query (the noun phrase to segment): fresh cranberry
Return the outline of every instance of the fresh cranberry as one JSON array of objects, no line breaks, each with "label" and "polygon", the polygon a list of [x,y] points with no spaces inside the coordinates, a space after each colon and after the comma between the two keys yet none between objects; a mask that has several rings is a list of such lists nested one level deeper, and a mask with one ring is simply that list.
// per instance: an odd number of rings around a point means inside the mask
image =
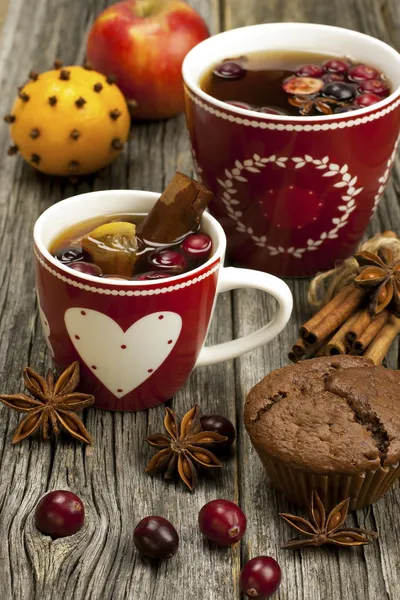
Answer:
[{"label": "fresh cranberry", "polygon": [[139,274],[133,277],[133,280],[142,281],[148,281],[167,278],[171,277],[175,274],[170,272],[153,271],[149,271],[151,272],[147,272]]},{"label": "fresh cranberry", "polygon": [[199,524],[200,530],[205,537],[211,541],[221,546],[230,546],[241,540],[246,530],[246,517],[240,508],[234,503],[230,501],[222,499],[218,499],[205,504],[199,512]]},{"label": "fresh cranberry", "polygon": [[349,68],[349,64],[343,60],[339,59],[331,59],[323,63],[323,68],[325,72],[339,74],[347,74]]},{"label": "fresh cranberry", "polygon": [[361,81],[365,80],[378,79],[381,77],[381,73],[376,69],[370,66],[364,64],[360,64],[350,69],[349,74],[349,78],[354,81]]},{"label": "fresh cranberry", "polygon": [[324,84],[321,79],[306,77],[292,77],[285,80],[283,84],[283,89],[286,93],[298,95],[308,95],[318,93],[322,88]]},{"label": "fresh cranberry", "polygon": [[75,494],[69,491],[57,490],[48,493],[42,497],[36,507],[35,514],[35,522],[36,526],[41,532],[54,538],[69,536],[74,534],[82,528],[85,516],[84,505],[81,499]]},{"label": "fresh cranberry", "polygon": [[195,233],[187,236],[184,240],[181,245],[182,250],[192,257],[192,258],[204,260],[209,256],[212,246],[212,241],[210,237],[206,234],[199,233]]},{"label": "fresh cranberry", "polygon": [[363,92],[367,92],[376,94],[383,97],[389,94],[390,89],[389,86],[385,81],[377,79],[373,79],[371,80],[361,81],[359,85],[359,90]]},{"label": "fresh cranberry", "polygon": [[54,257],[64,264],[69,264],[73,262],[79,261],[83,261],[85,258],[85,253],[81,248],[72,247],[66,248],[57,253]]},{"label": "fresh cranberry", "polygon": [[259,600],[264,600],[270,597],[276,592],[280,585],[281,581],[281,570],[279,565],[276,560],[271,557],[261,556],[252,559],[245,564],[241,572],[239,581],[242,592],[251,599],[255,598]]},{"label": "fresh cranberry", "polygon": [[323,69],[320,66],[312,64],[306,64],[299,67],[298,67],[296,71],[296,75],[302,77],[310,77],[317,78],[321,77],[323,73]]},{"label": "fresh cranberry", "polygon": [[180,253],[175,250],[168,249],[164,250],[153,252],[149,255],[148,259],[152,266],[157,269],[164,270],[168,270],[175,274],[178,273],[182,273],[186,269],[187,265],[185,257]]},{"label": "fresh cranberry", "polygon": [[85,274],[94,276],[101,277],[102,271],[99,266],[92,263],[81,261],[79,262],[74,262],[69,264],[68,267],[74,270]]},{"label": "fresh cranberry", "polygon": [[375,94],[371,93],[365,93],[360,95],[355,98],[354,103],[359,107],[367,107],[377,103],[377,102],[381,101],[381,97]]},{"label": "fresh cranberry", "polygon": [[226,103],[232,106],[248,110],[255,110],[255,108],[249,104],[239,101],[226,101]]},{"label": "fresh cranberry", "polygon": [[349,83],[341,82],[333,82],[325,85],[323,89],[323,94],[328,97],[334,98],[335,100],[344,101],[350,101],[355,97],[356,93],[356,89],[354,85]]},{"label": "fresh cranberry", "polygon": [[179,536],[174,526],[165,518],[157,516],[150,516],[141,520],[134,529],[134,543],[139,553],[152,559],[166,559],[170,558],[177,552],[179,544]]},{"label": "fresh cranberry", "polygon": [[322,76],[322,80],[326,83],[329,83],[337,81],[343,81],[344,79],[344,75],[339,73],[327,73]]},{"label": "fresh cranberry", "polygon": [[225,61],[215,67],[213,71],[214,75],[221,78],[226,79],[234,80],[241,79],[246,76],[246,70],[237,63],[232,61]]},{"label": "fresh cranberry", "polygon": [[226,450],[233,445],[236,437],[235,429],[233,425],[230,420],[225,417],[221,415],[204,415],[200,420],[203,431],[211,431],[219,434],[228,438],[226,442],[215,447],[216,452],[220,450]]}]

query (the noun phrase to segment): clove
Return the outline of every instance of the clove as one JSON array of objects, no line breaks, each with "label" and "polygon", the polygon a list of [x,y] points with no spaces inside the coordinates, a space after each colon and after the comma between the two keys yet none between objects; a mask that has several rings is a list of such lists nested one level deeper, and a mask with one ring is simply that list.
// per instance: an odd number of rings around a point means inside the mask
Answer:
[{"label": "clove", "polygon": [[116,120],[120,117],[122,113],[118,109],[114,109],[109,112],[109,114],[110,118],[115,121]]},{"label": "clove", "polygon": [[81,97],[76,100],[75,103],[76,107],[78,108],[82,108],[87,101],[81,96]]},{"label": "clove", "polygon": [[9,147],[7,153],[10,156],[12,156],[18,153],[19,147],[17,145],[13,145]]},{"label": "clove", "polygon": [[56,59],[53,64],[55,70],[56,69],[61,69],[63,65],[62,61],[61,61],[58,59]]},{"label": "clove", "polygon": [[33,81],[34,81],[38,80],[39,74],[36,72],[32,70],[29,74],[29,78]]},{"label": "clove", "polygon": [[57,100],[56,96],[52,96],[48,98],[48,101],[51,106],[55,106],[57,102]]},{"label": "clove", "polygon": [[38,154],[34,153],[33,153],[30,160],[31,162],[38,165],[40,163],[41,159],[41,158]]},{"label": "clove", "polygon": [[76,129],[73,129],[70,134],[70,137],[74,140],[78,140],[80,136],[80,132]]},{"label": "clove", "polygon": [[116,79],[116,76],[111,74],[112,75],[108,75],[106,78],[107,83],[111,85],[115,83]]},{"label": "clove", "polygon": [[69,162],[68,167],[69,171],[72,172],[78,172],[80,167],[80,163],[77,161],[73,160]]},{"label": "clove", "polygon": [[23,91],[19,91],[18,97],[24,102],[28,102],[30,98],[30,97],[27,93]]},{"label": "clove", "polygon": [[99,92],[103,89],[103,85],[99,82],[97,83],[93,86],[93,88],[95,92]]},{"label": "clove", "polygon": [[30,134],[29,134],[32,139],[36,139],[40,136],[40,132],[39,129],[35,128],[33,128],[32,130],[31,128]]},{"label": "clove", "polygon": [[60,80],[64,80],[66,81],[70,79],[70,71],[69,71],[65,69],[61,69],[59,77]]},{"label": "clove", "polygon": [[124,144],[123,143],[121,139],[116,137],[117,138],[113,138],[111,143],[111,147],[116,150],[120,150],[122,149]]},{"label": "clove", "polygon": [[14,115],[10,114],[6,114],[3,119],[4,119],[5,122],[10,124],[15,122],[16,118]]}]

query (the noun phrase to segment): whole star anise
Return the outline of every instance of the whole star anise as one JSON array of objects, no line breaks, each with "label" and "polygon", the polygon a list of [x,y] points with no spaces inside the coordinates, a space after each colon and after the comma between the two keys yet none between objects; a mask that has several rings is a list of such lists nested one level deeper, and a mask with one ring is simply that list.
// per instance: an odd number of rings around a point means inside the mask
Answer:
[{"label": "whole star anise", "polygon": [[197,470],[196,465],[213,468],[222,467],[222,462],[207,448],[220,443],[225,442],[227,438],[217,433],[209,431],[201,431],[200,416],[199,408],[197,404],[186,413],[180,423],[175,412],[167,407],[164,420],[164,428],[168,434],[156,433],[144,438],[150,445],[159,449],[146,467],[146,472],[152,474],[163,471],[165,480],[171,478],[176,469],[185,484],[191,491],[197,486]]},{"label": "whole star anise", "polygon": [[322,114],[328,115],[333,113],[333,109],[340,105],[342,104],[335,99],[322,97],[320,96],[307,95],[305,96],[294,96],[289,98],[288,100],[291,105],[299,108],[300,114],[304,116],[311,114],[315,110]]},{"label": "whole star anise", "polygon": [[320,546],[326,544],[351,547],[364,545],[372,543],[378,536],[377,532],[370,531],[358,528],[339,529],[344,523],[347,517],[350,498],[345,499],[332,509],[327,516],[323,503],[314,489],[312,493],[309,521],[300,517],[291,514],[281,513],[280,516],[293,528],[298,532],[307,537],[309,539],[294,539],[281,546],[285,549],[294,549],[309,546]]},{"label": "whole star anise", "polygon": [[50,436],[50,429],[57,436],[61,428],[65,429],[71,436],[87,444],[91,444],[92,440],[90,435],[80,419],[74,413],[82,410],[92,405],[94,401],[94,396],[74,391],[79,383],[79,362],[73,362],[55,382],[51,370],[47,375],[46,380],[30,368],[26,367],[23,373],[25,386],[34,398],[28,396],[24,394],[0,395],[1,402],[8,407],[27,414],[25,418],[21,421],[13,437],[12,444],[17,443],[30,436],[40,427],[42,436],[46,441]]},{"label": "whole star anise", "polygon": [[395,261],[393,253],[389,248],[381,247],[376,254],[371,252],[366,251],[356,254],[355,257],[361,269],[354,282],[358,287],[362,287],[371,294],[371,300],[369,306],[370,313],[374,316],[378,314],[387,308],[397,317],[400,317],[400,261]]}]

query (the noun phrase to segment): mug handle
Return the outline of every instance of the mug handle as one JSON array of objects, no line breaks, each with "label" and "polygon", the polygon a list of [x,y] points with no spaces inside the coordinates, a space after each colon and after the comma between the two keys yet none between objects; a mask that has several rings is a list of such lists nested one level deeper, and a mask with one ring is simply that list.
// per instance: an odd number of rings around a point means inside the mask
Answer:
[{"label": "mug handle", "polygon": [[248,269],[232,267],[222,268],[219,276],[217,294],[223,292],[239,288],[251,288],[261,290],[274,296],[279,304],[278,311],[270,322],[256,331],[238,339],[202,348],[195,366],[198,367],[210,365],[237,357],[268,342],[278,335],[285,327],[291,315],[293,304],[292,294],[286,283],[273,275],[258,271]]}]

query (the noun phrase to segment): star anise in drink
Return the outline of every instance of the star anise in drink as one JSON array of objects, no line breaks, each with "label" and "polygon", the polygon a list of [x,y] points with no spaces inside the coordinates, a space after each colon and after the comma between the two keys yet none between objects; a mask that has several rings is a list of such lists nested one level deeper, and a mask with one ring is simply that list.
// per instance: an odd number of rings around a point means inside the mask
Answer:
[{"label": "star anise in drink", "polygon": [[302,116],[306,116],[316,112],[326,115],[333,114],[333,110],[342,104],[335,99],[318,96],[303,95],[305,96],[293,96],[288,98],[288,101],[291,105],[299,108],[299,112]]},{"label": "star anise in drink", "polygon": [[323,504],[316,491],[313,489],[310,510],[310,521],[298,516],[282,513],[280,515],[287,523],[299,533],[305,536],[308,539],[294,539],[281,546],[285,549],[294,549],[309,546],[320,546],[326,544],[331,544],[339,546],[352,547],[364,545],[372,543],[378,536],[377,532],[370,531],[359,528],[341,528],[347,518],[350,498],[345,499],[332,509],[330,513],[327,515]]},{"label": "star anise in drink", "polygon": [[175,412],[166,407],[164,426],[167,433],[155,433],[145,438],[146,442],[158,449],[146,468],[146,472],[153,474],[159,472],[164,472],[164,479],[170,479],[176,470],[182,480],[191,491],[197,486],[197,467],[214,468],[222,467],[222,462],[208,449],[214,445],[226,442],[227,438],[215,432],[201,430],[200,413],[197,403],[192,409],[188,411],[180,422]]},{"label": "star anise in drink", "polygon": [[92,439],[85,426],[75,413],[81,411],[94,403],[94,396],[74,391],[79,384],[79,363],[74,361],[55,382],[52,371],[48,372],[46,379],[37,374],[33,369],[26,367],[23,372],[25,386],[34,398],[24,394],[0,395],[0,401],[6,406],[21,412],[27,413],[25,417],[20,423],[14,434],[12,444],[17,443],[30,436],[40,428],[44,440],[49,439],[51,431],[57,436],[62,428],[73,437],[87,444],[92,444]]},{"label": "star anise in drink", "polygon": [[371,299],[369,305],[370,313],[374,316],[378,314],[387,308],[397,317],[400,317],[400,261],[395,261],[392,250],[386,247],[381,247],[377,253],[366,251],[356,254],[355,257],[361,269],[354,282],[358,287],[362,287],[369,292]]}]

